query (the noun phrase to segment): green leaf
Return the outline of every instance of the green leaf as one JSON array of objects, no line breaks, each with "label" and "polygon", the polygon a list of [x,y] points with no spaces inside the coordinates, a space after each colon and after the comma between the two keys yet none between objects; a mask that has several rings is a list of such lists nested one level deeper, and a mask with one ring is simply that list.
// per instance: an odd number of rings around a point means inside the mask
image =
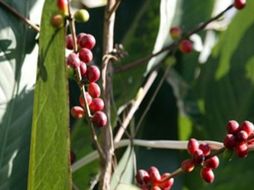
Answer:
[{"label": "green leaf", "polygon": [[[17,18],[12,13],[5,9],[0,4],[0,190],[20,190],[27,189],[27,183],[30,139],[30,134],[32,119],[33,91],[32,89],[35,81],[36,71],[36,65],[38,54],[35,36],[36,36],[36,32],[26,26],[24,22]],[[6,0],[5,3],[7,3],[25,17],[34,16],[36,11],[39,15],[41,12],[41,0],[36,1],[28,0],[24,0],[16,1]]]},{"label": "green leaf", "polygon": [[[176,10],[178,8],[177,5],[177,1],[175,0],[171,1],[165,0],[161,0],[160,7],[160,24],[159,29],[154,47],[153,52],[157,52],[167,45],[168,45],[173,42],[172,41],[169,34],[170,28],[174,19]],[[158,64],[167,56],[167,52],[165,52],[155,57],[150,60],[147,66],[146,73],[147,73]]]},{"label": "green leaf", "polygon": [[64,53],[65,41],[65,35],[64,28],[58,29],[54,28],[51,24],[51,17],[58,12],[55,1],[46,0],[44,6],[41,27],[41,33],[39,41],[39,65],[34,98],[33,124],[32,133],[30,157],[29,173],[28,190],[37,190],[35,189],[46,190],[67,190],[71,189],[70,184],[70,178],[69,147],[69,131],[68,127],[69,123],[68,97],[67,86],[67,75],[65,65],[65,57]]},{"label": "green leaf", "polygon": [[122,189],[122,185],[120,184],[126,184],[130,185],[133,183],[134,171],[135,153],[131,147],[129,146],[123,155],[112,177],[111,183],[110,186],[112,188],[109,188],[113,190],[120,189],[118,190]]}]

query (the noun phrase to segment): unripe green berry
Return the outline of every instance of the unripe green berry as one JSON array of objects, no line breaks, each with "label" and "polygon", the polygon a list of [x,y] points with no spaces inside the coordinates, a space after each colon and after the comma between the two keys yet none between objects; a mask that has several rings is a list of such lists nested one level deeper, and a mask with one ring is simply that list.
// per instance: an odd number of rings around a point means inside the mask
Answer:
[{"label": "unripe green berry", "polygon": [[89,15],[88,11],[84,9],[79,9],[81,10],[76,11],[74,15],[74,17],[75,21],[80,22],[87,22],[88,21],[90,16]]}]

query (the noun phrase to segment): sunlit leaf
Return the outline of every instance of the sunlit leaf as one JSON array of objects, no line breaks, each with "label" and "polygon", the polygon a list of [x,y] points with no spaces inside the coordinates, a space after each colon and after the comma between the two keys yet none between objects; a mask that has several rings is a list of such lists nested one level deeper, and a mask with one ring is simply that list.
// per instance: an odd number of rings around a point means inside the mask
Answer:
[{"label": "sunlit leaf", "polygon": [[69,119],[67,81],[67,76],[65,68],[65,58],[64,54],[65,38],[64,28],[57,29],[52,26],[51,21],[52,16],[58,11],[55,1],[46,0],[44,6],[42,18],[41,31],[39,42],[40,47],[39,52],[39,65],[34,98],[33,123],[30,155],[29,172],[28,189],[33,190],[39,189],[66,190],[71,189],[70,185],[71,185],[69,153]]}]

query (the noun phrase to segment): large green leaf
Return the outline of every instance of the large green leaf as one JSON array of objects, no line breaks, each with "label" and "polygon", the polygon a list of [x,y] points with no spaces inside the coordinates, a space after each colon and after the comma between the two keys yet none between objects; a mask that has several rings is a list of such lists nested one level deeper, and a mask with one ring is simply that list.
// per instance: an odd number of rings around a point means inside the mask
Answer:
[{"label": "large green leaf", "polygon": [[[36,73],[35,73],[38,53],[35,38],[36,32],[29,28],[20,20],[7,10],[0,5],[0,190],[22,190],[27,189],[27,183],[30,139],[30,135],[32,116],[33,94],[32,86],[34,85]],[[32,17],[41,13],[41,4],[42,0],[35,1],[31,0],[23,1],[25,0],[16,1],[10,0],[6,0],[6,2],[21,14],[27,17]],[[36,17],[33,22],[37,21]]]},{"label": "large green leaf", "polygon": [[51,24],[51,17],[57,12],[56,1],[46,0],[44,6],[41,27],[41,33],[39,41],[39,65],[34,98],[33,124],[32,133],[30,157],[29,174],[28,189],[33,190],[39,189],[44,190],[52,189],[53,190],[67,190],[71,189],[70,185],[69,142],[69,131],[68,127],[69,123],[68,97],[67,86],[67,78],[65,66],[64,50],[65,44],[65,37],[64,28],[58,29],[54,28]]},{"label": "large green leaf", "polygon": [[[222,140],[225,135],[225,125],[229,119],[235,119],[239,121],[247,120],[254,121],[253,113],[254,99],[254,82],[253,78],[254,64],[254,48],[253,43],[254,18],[253,16],[254,2],[249,0],[245,9],[236,14],[229,27],[221,36],[219,42],[212,53],[211,57],[201,70],[201,76],[197,79],[197,84],[193,90],[192,97],[196,97],[196,103],[199,109],[200,114],[197,120],[195,117],[195,123],[203,133],[202,138],[217,140]],[[229,190],[244,189],[248,190],[253,189],[253,180],[254,168],[252,165],[254,157],[251,155],[246,159],[242,160],[234,158],[232,162],[226,163],[222,163],[216,174],[216,180],[214,184],[201,186],[201,180],[194,180],[194,178],[187,178],[188,186],[192,189],[211,189],[218,190],[225,189]],[[197,173],[192,177],[200,178]],[[193,135],[199,135],[195,131]]]}]

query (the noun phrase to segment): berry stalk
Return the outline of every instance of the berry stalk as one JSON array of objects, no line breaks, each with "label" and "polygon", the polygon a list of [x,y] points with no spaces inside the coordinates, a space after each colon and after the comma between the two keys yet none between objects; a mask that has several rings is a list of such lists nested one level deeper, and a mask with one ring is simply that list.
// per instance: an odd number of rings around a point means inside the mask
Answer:
[{"label": "berry stalk", "polygon": [[[91,114],[88,102],[84,85],[80,85],[80,89],[85,101],[85,110],[88,116],[88,123],[92,133],[92,138],[101,159],[105,160],[105,156],[101,146],[99,143],[97,135],[94,127],[92,122],[91,121]],[[68,19],[70,23],[70,28],[72,37],[74,52],[77,53],[78,51],[78,47],[76,33],[75,22],[73,18],[73,16],[70,9],[70,0],[68,0]],[[75,70],[78,84],[81,84],[82,78],[80,67],[75,67]]]}]

